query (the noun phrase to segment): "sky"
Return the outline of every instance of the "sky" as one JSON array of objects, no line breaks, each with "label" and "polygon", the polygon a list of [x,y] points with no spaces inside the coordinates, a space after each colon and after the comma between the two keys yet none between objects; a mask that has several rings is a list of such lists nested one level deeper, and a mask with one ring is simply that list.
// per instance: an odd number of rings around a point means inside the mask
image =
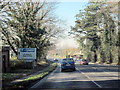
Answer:
[{"label": "sky", "polygon": [[[83,10],[87,4],[87,0],[86,2],[63,2],[59,3],[57,9],[56,10],[56,14],[59,18],[63,20],[65,24],[68,32],[70,31],[70,27],[75,25],[75,19],[76,21],[75,15],[79,13],[79,10]],[[78,46],[77,42],[72,37],[68,37],[66,34],[66,38],[61,38],[59,39],[57,44],[56,45],[57,47],[61,49],[62,47],[62,49],[69,48],[77,48]]]},{"label": "sky", "polygon": [[79,13],[79,10],[83,10],[87,4],[87,2],[60,2],[58,5],[57,10],[56,8],[56,13],[61,19],[65,20],[66,23],[70,26],[70,25],[74,26],[75,19],[76,21],[75,15]]}]

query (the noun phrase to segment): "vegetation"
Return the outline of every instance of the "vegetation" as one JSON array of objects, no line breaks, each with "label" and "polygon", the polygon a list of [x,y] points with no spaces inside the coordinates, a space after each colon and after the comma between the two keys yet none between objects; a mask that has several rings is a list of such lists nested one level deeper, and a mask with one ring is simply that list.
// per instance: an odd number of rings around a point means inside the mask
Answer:
[{"label": "vegetation", "polygon": [[[20,78],[30,74],[39,71],[37,70],[41,70],[49,66],[49,64],[47,62],[43,61],[39,62],[37,66],[38,67],[33,68],[35,69],[26,68],[26,66],[25,62],[19,60],[15,60],[17,61],[11,63],[11,72],[9,73],[2,73],[2,80],[4,82],[2,83],[7,82]],[[54,66],[53,64],[52,66]]]},{"label": "vegetation", "polygon": [[51,67],[50,67],[46,70],[45,71],[45,72],[40,73],[40,74],[29,77],[23,80],[27,81],[32,80],[33,80],[41,78],[46,75],[48,75],[48,73],[54,70],[56,66],[56,63],[52,63]]},{"label": "vegetation", "polygon": [[93,62],[97,62],[104,63],[104,62],[109,63],[120,63],[120,59],[119,50],[118,48],[120,48],[120,42],[118,26],[119,22],[117,17],[118,13],[117,9],[118,5],[118,3],[102,2],[89,2],[87,7],[82,11],[80,10],[79,14],[76,15],[76,19],[75,24],[76,22],[75,26],[71,28],[71,33],[75,35],[75,37],[79,44],[79,47],[86,57],[87,58],[91,61]]},{"label": "vegetation", "polygon": [[44,55],[45,55],[47,50],[53,45],[53,38],[54,38],[62,31],[59,25],[60,24],[60,20],[57,19],[53,13],[55,8],[56,3],[48,3],[44,1],[45,2],[35,2],[37,3],[30,1],[32,2],[5,2],[4,1],[2,2],[0,2],[0,14],[1,12],[0,21],[0,29],[2,33],[2,40],[3,44],[9,44],[14,54],[15,53],[17,56],[17,49],[20,48],[37,48],[37,52],[38,58],[39,58]]},{"label": "vegetation", "polygon": [[[28,88],[38,80],[42,79],[44,77],[54,70],[56,67],[57,66],[56,63],[53,63],[41,72],[27,77],[25,79],[17,80],[19,81],[15,80],[17,81],[13,83],[8,83],[2,87],[4,88],[2,89],[24,89],[22,88],[27,89]],[[6,80],[10,81],[16,79],[17,79],[23,76],[27,76],[25,75],[23,75],[19,73],[15,74],[16,73],[10,74],[12,73],[9,73],[5,74],[1,77],[3,77],[3,81],[4,80],[7,82]],[[26,74],[28,74],[27,72]]]}]

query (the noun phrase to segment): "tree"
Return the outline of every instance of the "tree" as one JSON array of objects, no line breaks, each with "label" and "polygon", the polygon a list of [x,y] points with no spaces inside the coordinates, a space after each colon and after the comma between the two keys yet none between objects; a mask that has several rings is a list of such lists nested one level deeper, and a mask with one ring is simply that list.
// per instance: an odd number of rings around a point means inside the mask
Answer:
[{"label": "tree", "polygon": [[8,4],[9,6],[9,1],[7,2],[4,0],[0,0],[0,33],[1,37],[0,35],[0,40],[2,43],[1,39],[2,41],[2,32],[1,34],[2,30],[1,26],[4,15],[5,14],[1,14],[4,13],[4,9]]},{"label": "tree", "polygon": [[86,49],[90,49],[87,51],[91,51],[94,52],[94,62],[98,61],[97,60],[97,55],[96,53],[100,44],[100,42],[99,38],[97,34],[97,29],[96,31],[97,27],[96,14],[96,12],[99,8],[99,4],[93,3],[94,4],[89,4],[89,6],[87,6],[85,10],[83,11],[85,12],[82,11],[78,14],[76,16],[77,21],[76,19],[76,26],[72,29],[76,32],[77,32],[82,36],[83,33],[85,38],[83,39],[87,39],[93,43],[88,43],[87,41],[86,46],[88,46],[90,47]]},{"label": "tree", "polygon": [[[118,50],[117,42],[119,42],[118,36],[119,37],[117,32],[119,32],[117,28],[118,28],[117,20],[116,16],[117,16],[116,8],[115,7],[119,4],[114,3],[104,2],[103,3],[99,2],[89,2],[88,6],[82,11],[80,11],[80,13],[76,15],[76,19],[75,23],[76,23],[74,27],[73,26],[71,32],[76,36],[78,40],[79,38],[79,42],[81,46],[81,47],[84,51],[85,54],[85,49],[87,52],[89,57],[91,53],[92,55],[91,51],[94,52],[94,62],[96,62],[98,58],[101,58],[101,61],[99,62],[105,62],[112,63],[114,60],[114,63],[117,55],[119,57]],[[86,46],[85,44],[84,44],[83,40],[87,40]],[[118,57],[118,60],[120,59]],[[98,56],[100,57],[97,57]]]},{"label": "tree", "polygon": [[[55,26],[51,28],[53,28],[54,29],[50,29],[49,30],[48,25],[55,25],[57,23],[57,19],[51,15],[51,11],[55,8],[52,8],[55,6],[54,3],[40,2],[36,3],[30,2],[15,2],[13,3],[11,2],[6,9],[7,13],[6,11],[7,16],[6,20],[4,20],[2,27],[2,32],[4,36],[4,40],[9,44],[16,55],[17,55],[17,48],[37,48],[37,53],[38,57],[39,57],[44,54],[47,49],[52,45],[51,40],[54,31],[51,30],[54,30]],[[57,35],[56,33],[54,36]],[[58,30],[57,30],[58,32],[60,31]]]},{"label": "tree", "polygon": [[117,32],[116,34],[117,28],[116,30],[117,25],[116,27],[116,22],[113,16],[115,16],[114,12],[112,10],[112,14],[111,11],[111,5],[110,5],[106,3],[104,3],[101,8],[98,12],[97,14],[98,16],[98,20],[97,18],[98,22],[99,27],[100,27],[102,28],[98,28],[103,32],[101,32],[101,36],[99,37],[101,37],[101,41],[103,44],[102,43],[102,48],[106,49],[105,53],[107,54],[105,55],[109,57],[107,57],[108,59],[108,63],[112,63],[113,61],[112,48],[114,48],[116,43],[116,36]]}]

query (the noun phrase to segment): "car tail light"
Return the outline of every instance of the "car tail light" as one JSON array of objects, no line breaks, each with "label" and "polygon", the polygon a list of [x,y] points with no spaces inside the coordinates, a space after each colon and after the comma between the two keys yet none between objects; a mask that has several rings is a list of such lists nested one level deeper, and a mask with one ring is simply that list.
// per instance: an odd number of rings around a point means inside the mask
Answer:
[{"label": "car tail light", "polygon": [[74,63],[71,63],[71,65],[74,65]]},{"label": "car tail light", "polygon": [[63,66],[65,66],[65,64],[60,64]]}]

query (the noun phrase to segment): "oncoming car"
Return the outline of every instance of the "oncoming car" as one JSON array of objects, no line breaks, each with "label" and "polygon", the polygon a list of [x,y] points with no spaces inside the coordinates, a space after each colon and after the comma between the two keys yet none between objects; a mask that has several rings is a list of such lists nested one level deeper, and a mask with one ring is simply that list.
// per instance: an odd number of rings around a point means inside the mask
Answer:
[{"label": "oncoming car", "polygon": [[88,60],[86,59],[81,59],[80,62],[80,64],[84,65],[88,65]]},{"label": "oncoming car", "polygon": [[75,71],[76,70],[75,67],[75,63],[73,59],[74,58],[66,58],[62,60],[61,63],[61,72],[63,72],[65,70],[71,69]]}]

